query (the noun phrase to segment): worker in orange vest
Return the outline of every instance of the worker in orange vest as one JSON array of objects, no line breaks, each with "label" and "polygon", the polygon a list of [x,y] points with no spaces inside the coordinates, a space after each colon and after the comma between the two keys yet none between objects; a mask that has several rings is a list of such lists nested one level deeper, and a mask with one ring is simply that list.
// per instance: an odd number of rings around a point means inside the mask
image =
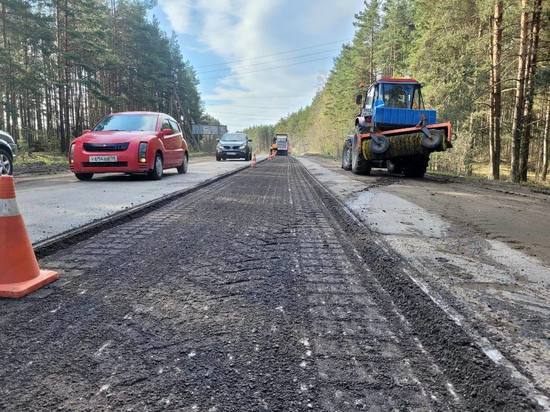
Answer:
[{"label": "worker in orange vest", "polygon": [[273,156],[276,155],[278,148],[278,146],[276,142],[276,138],[273,138],[273,142],[271,146],[270,154]]}]

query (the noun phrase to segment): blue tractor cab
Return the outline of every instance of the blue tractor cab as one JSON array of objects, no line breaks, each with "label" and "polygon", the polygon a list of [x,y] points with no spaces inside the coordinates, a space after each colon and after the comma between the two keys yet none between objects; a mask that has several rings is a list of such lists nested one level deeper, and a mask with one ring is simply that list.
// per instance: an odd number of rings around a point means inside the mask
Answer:
[{"label": "blue tractor cab", "polygon": [[378,130],[383,131],[409,127],[413,127],[421,123],[426,126],[437,122],[437,114],[435,110],[429,110],[425,109],[421,91],[421,84],[413,79],[406,79],[384,78],[372,84],[368,89],[362,110],[361,115],[358,119],[359,124],[365,132]]}]

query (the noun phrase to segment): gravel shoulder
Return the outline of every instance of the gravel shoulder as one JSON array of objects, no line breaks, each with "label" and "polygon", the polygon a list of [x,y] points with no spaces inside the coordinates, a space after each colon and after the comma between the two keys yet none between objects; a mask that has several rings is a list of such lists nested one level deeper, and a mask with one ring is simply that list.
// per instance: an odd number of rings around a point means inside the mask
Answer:
[{"label": "gravel shoulder", "polygon": [[405,179],[375,170],[372,176],[358,176],[342,171],[336,162],[317,158],[302,158],[301,161],[314,176],[340,198],[370,229],[386,242],[396,255],[401,256],[415,268],[422,282],[432,291],[443,297],[453,314],[472,330],[484,344],[499,351],[494,360],[507,364],[527,379],[532,387],[547,400],[550,393],[550,258],[548,196],[535,193],[515,193],[439,179]]}]

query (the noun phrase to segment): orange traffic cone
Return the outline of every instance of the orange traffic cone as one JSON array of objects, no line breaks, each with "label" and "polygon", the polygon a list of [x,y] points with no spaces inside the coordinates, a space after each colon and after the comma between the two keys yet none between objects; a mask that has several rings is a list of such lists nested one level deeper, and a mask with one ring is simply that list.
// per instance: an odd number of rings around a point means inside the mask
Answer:
[{"label": "orange traffic cone", "polygon": [[254,152],[252,159],[251,167],[255,168],[256,166],[257,161],[256,160],[256,155]]},{"label": "orange traffic cone", "polygon": [[14,183],[12,176],[0,176],[0,297],[17,298],[24,296],[59,278],[56,272],[40,270],[22,218],[19,212],[16,200]]}]

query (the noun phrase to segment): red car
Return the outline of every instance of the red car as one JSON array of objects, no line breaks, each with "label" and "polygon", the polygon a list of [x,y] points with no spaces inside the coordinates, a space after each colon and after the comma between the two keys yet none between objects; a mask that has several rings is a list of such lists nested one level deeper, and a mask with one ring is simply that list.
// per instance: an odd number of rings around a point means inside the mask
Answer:
[{"label": "red car", "polygon": [[106,115],[92,130],[85,130],[82,135],[74,140],[71,145],[69,155],[70,169],[79,180],[91,180],[94,174],[101,173],[147,173],[152,180],[161,180],[164,170],[174,168],[181,174],[186,173],[188,166],[188,145],[184,138],[180,125],[170,116],[162,113],[144,112],[126,112]]}]

